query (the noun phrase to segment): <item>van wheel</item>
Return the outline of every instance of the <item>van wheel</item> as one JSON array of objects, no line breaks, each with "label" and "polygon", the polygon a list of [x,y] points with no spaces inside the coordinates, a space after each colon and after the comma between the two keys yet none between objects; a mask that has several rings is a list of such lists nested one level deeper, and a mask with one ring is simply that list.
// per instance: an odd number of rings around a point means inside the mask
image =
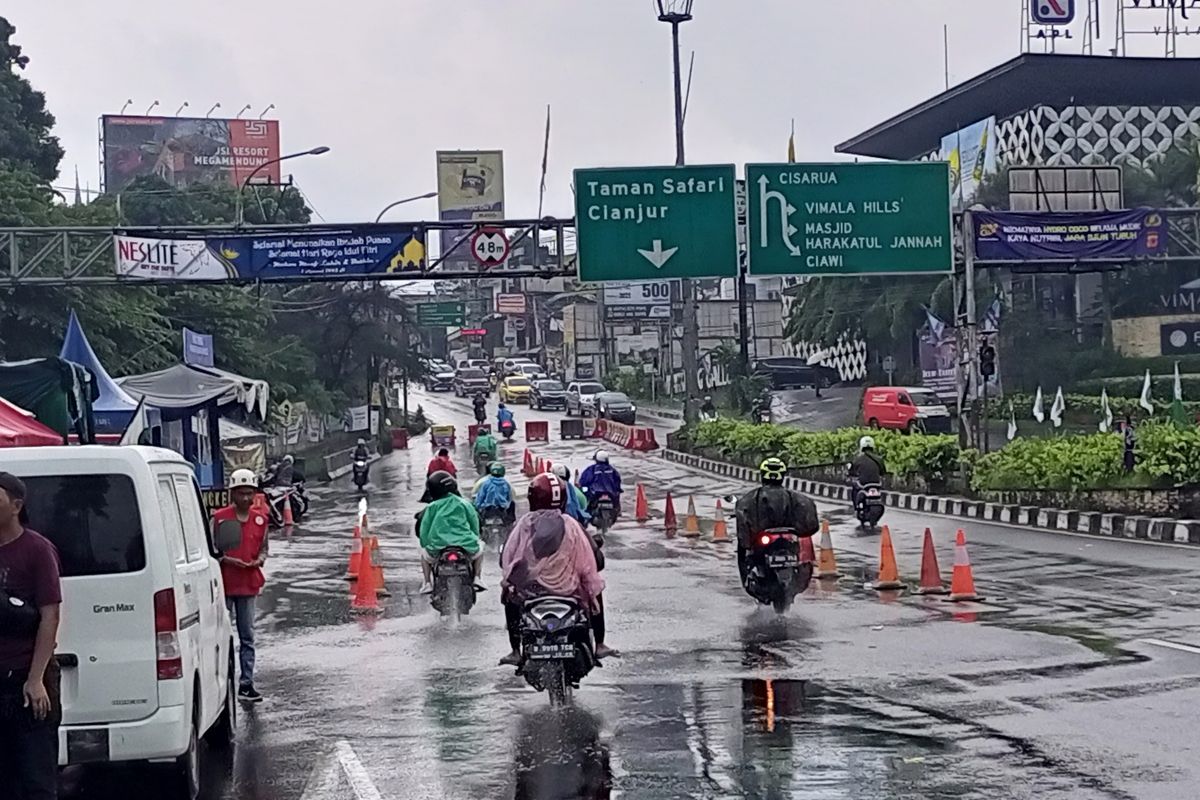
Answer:
[{"label": "van wheel", "polygon": [[214,748],[221,750],[227,750],[232,748],[236,740],[237,717],[238,703],[236,693],[235,669],[232,658],[227,672],[226,687],[227,693],[223,711],[208,735],[208,740]]},{"label": "van wheel", "polygon": [[171,789],[170,796],[182,800],[197,800],[200,792],[201,777],[200,770],[200,744],[198,732],[199,718],[199,709],[195,706],[189,732],[188,747],[171,768]]},{"label": "van wheel", "polygon": [[880,424],[878,419],[873,418],[868,421],[868,427],[875,429],[880,429]]}]

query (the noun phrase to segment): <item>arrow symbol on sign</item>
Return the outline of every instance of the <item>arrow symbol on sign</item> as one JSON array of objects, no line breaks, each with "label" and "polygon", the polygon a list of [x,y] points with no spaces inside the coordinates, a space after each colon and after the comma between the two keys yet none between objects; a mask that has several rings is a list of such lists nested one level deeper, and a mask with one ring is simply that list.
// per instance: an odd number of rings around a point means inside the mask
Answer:
[{"label": "arrow symbol on sign", "polygon": [[664,250],[662,244],[661,240],[655,239],[651,250],[646,250],[640,249],[637,251],[659,270],[670,260],[677,251],[678,247],[669,248]]}]

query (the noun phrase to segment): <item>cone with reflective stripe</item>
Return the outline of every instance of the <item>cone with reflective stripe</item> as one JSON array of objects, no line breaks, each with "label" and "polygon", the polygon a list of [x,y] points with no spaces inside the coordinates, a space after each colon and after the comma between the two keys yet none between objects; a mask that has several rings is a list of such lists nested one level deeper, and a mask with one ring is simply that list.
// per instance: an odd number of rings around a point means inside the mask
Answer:
[{"label": "cone with reflective stripe", "polygon": [[949,592],[945,587],[942,580],[934,546],[931,530],[926,527],[924,537],[923,550],[921,566],[920,584],[917,590],[917,594],[930,595],[944,595]]},{"label": "cone with reflective stripe", "polygon": [[294,526],[294,513],[292,507],[292,494],[290,491],[285,493],[282,502],[282,517],[284,527],[290,527]]},{"label": "cone with reflective stripe", "polygon": [[677,531],[677,519],[671,495],[669,491],[666,496],[664,515],[664,527],[667,538],[674,538]]},{"label": "cone with reflective stripe", "polygon": [[649,518],[648,505],[643,485],[638,482],[636,492],[635,515],[637,522],[642,523],[647,522]]},{"label": "cone with reflective stripe", "polygon": [[877,590],[894,590],[904,588],[904,583],[899,580],[898,571],[894,550],[888,525],[882,526],[880,565],[877,580],[870,586]]},{"label": "cone with reflective stripe", "polygon": [[976,593],[973,578],[973,574],[966,547],[965,536],[963,529],[958,529],[956,538],[955,555],[949,599],[953,601],[969,601],[982,600],[981,596]]},{"label": "cone with reflective stripe", "polygon": [[730,541],[727,529],[727,525],[721,499],[719,497],[716,502],[716,517],[713,530],[712,539],[713,542],[726,542]]},{"label": "cone with reflective stripe", "polygon": [[528,477],[532,477],[535,475],[533,459],[532,455],[527,448],[524,451],[522,470],[522,474]]},{"label": "cone with reflective stripe", "polygon": [[824,518],[821,523],[821,536],[819,548],[819,555],[815,577],[823,579],[835,579],[843,576],[838,569],[835,555],[832,545],[829,522]]},{"label": "cone with reflective stripe", "polygon": [[354,611],[366,613],[375,613],[380,609],[377,592],[374,567],[370,562],[370,555],[373,550],[372,546],[368,543],[363,551],[359,577],[355,584],[355,590],[351,606]]},{"label": "cone with reflective stripe", "polygon": [[696,512],[694,500],[694,496],[689,496],[687,516],[685,520],[684,536],[690,538],[698,537],[700,534],[699,521]]},{"label": "cone with reflective stripe", "polygon": [[[359,575],[362,560],[364,539],[361,535],[356,535],[352,540],[352,544],[348,568],[345,579],[353,581],[357,579]],[[354,532],[359,533],[359,529],[357,526]]]},{"label": "cone with reflective stripe", "polygon": [[371,567],[377,597],[390,597],[391,593],[386,589],[382,563],[382,557],[377,536],[370,539],[371,544],[370,549],[372,556],[369,560]]}]

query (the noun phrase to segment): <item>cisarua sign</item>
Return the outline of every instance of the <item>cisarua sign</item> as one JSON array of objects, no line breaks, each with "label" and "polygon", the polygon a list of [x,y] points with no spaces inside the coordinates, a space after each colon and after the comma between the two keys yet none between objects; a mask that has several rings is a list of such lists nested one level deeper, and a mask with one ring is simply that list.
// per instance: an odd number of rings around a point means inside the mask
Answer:
[{"label": "cisarua sign", "polygon": [[575,170],[576,219],[580,278],[585,281],[609,281],[695,277],[723,277],[737,274],[737,247],[735,225],[735,173],[733,165],[714,166],[646,167]]}]

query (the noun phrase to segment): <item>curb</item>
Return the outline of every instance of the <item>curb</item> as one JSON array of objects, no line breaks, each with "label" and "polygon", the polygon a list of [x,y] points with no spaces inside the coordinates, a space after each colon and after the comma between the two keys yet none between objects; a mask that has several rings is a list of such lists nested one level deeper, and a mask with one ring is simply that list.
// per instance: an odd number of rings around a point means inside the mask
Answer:
[{"label": "curb", "polygon": [[[997,522],[1043,530],[1078,533],[1116,538],[1200,545],[1200,521],[1012,505],[957,497],[913,494],[888,490],[884,495],[887,506],[940,515]],[[666,460],[727,477],[747,482],[757,482],[757,471],[748,467],[710,459],[679,451],[664,449],[662,455]],[[820,498],[850,503],[850,490],[848,486],[791,477],[787,477],[784,484],[787,488]]]}]

